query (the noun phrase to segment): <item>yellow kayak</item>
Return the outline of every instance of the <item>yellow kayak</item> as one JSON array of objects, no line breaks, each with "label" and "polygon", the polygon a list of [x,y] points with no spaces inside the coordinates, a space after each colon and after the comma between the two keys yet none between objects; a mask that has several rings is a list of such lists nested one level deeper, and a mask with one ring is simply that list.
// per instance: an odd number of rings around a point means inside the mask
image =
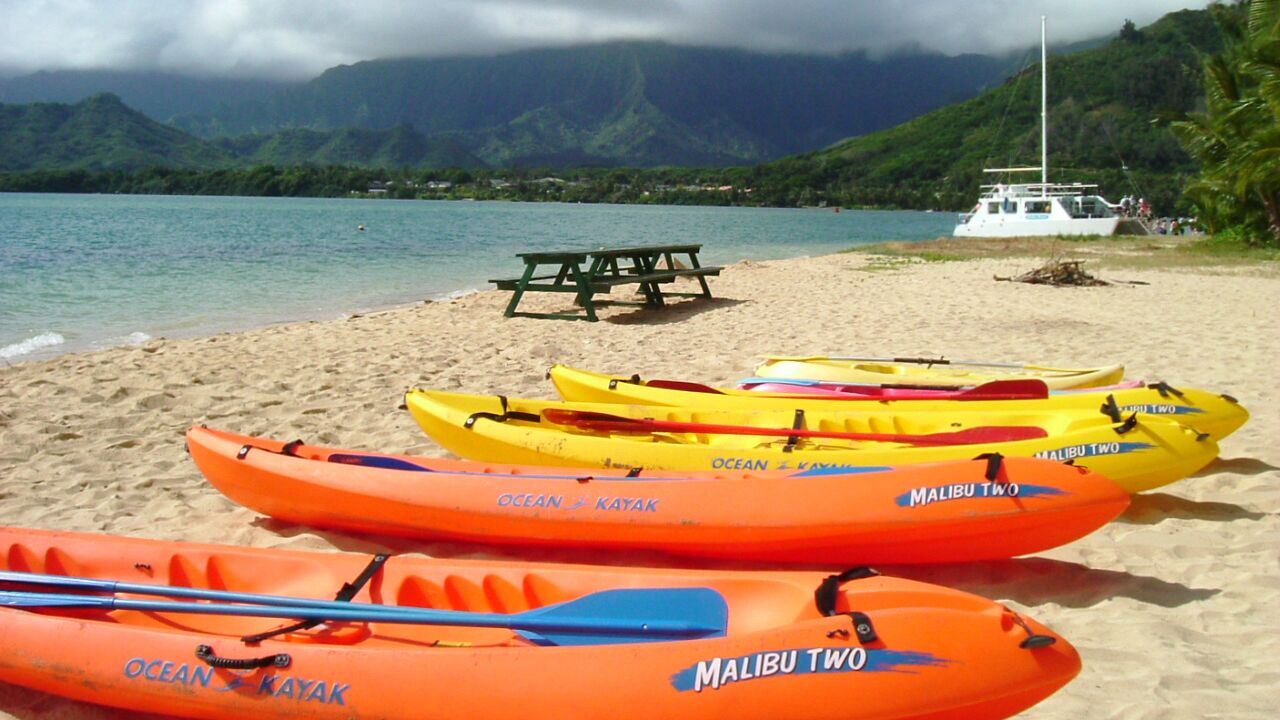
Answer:
[{"label": "yellow kayak", "polygon": [[1144,386],[1053,394],[1045,391],[1044,397],[1032,399],[988,399],[973,391],[962,392],[949,399],[892,399],[843,394],[809,395],[786,393],[709,387],[681,381],[643,380],[636,376],[615,376],[555,365],[547,372],[562,398],[568,401],[682,407],[713,410],[781,410],[878,412],[888,410],[895,413],[944,412],[1032,413],[1065,411],[1108,412],[1116,422],[1135,412],[1172,418],[1219,441],[1242,426],[1249,419],[1249,413],[1234,397],[1191,388],[1176,388],[1160,382]]},{"label": "yellow kayak", "polygon": [[973,386],[1000,379],[1031,378],[1043,380],[1050,389],[1062,389],[1105,386],[1119,382],[1124,376],[1124,365],[1113,365],[1096,368],[1061,368],[1030,364],[1011,364],[957,361],[940,358],[864,358],[813,356],[767,356],[754,372],[758,377],[787,378],[854,383],[887,384],[910,386],[953,387]]},{"label": "yellow kayak", "polygon": [[916,463],[971,458],[984,453],[1038,457],[1073,463],[1108,477],[1131,493],[1166,485],[1198,471],[1218,455],[1217,444],[1206,435],[1172,420],[1131,416],[1118,424],[1102,413],[1058,412],[1026,413],[933,413],[692,410],[685,408],[561,402],[474,395],[415,389],[406,394],[407,408],[425,431],[446,449],[469,459],[519,464],[688,470],[851,472]]}]

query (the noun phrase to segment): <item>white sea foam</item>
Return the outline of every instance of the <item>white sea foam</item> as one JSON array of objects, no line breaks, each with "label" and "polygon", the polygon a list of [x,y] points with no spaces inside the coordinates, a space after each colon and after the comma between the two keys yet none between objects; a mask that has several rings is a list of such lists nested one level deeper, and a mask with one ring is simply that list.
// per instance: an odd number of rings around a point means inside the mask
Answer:
[{"label": "white sea foam", "polygon": [[456,299],[481,292],[481,288],[468,288],[435,295],[429,298],[434,301],[444,301]]},{"label": "white sea foam", "polygon": [[0,348],[0,359],[11,359],[30,354],[40,349],[65,344],[65,337],[55,332],[47,332],[7,346]]},{"label": "white sea foam", "polygon": [[152,336],[144,332],[136,331],[126,335],[109,337],[96,341],[91,344],[91,348],[97,350],[106,349],[116,347],[140,345],[152,339]]}]

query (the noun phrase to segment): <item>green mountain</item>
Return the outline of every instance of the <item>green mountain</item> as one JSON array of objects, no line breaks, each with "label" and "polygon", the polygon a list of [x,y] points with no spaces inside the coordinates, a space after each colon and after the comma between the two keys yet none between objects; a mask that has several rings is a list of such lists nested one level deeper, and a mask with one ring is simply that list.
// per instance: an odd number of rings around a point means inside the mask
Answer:
[{"label": "green mountain", "polygon": [[0,104],[26,104],[44,102],[73,104],[97,94],[110,93],[119,97],[125,104],[160,122],[168,122],[176,116],[215,112],[222,105],[266,99],[294,83],[261,79],[239,78],[195,77],[171,73],[115,70],[53,70],[0,79]]},{"label": "green mountain", "polygon": [[19,171],[75,168],[89,170],[131,170],[158,165],[181,168],[206,168],[228,165],[236,159],[231,153],[170,126],[160,124],[125,105],[113,94],[99,94],[73,105],[42,103],[27,105],[0,105],[0,170]]},{"label": "green mountain", "polygon": [[[1167,129],[1152,121],[1164,110],[1188,110],[1203,100],[1197,74],[1198,52],[1216,52],[1222,42],[1208,11],[1183,11],[1170,14],[1140,31],[1128,24],[1116,38],[1102,46],[1049,60],[1049,177],[1054,182],[1099,181],[1105,195],[1133,194],[1154,199],[1158,209],[1172,211],[1184,180],[1196,168]],[[1010,177],[982,173],[984,167],[1039,166],[1040,120],[1039,63],[978,97],[922,115],[893,128],[843,141],[820,151],[785,159],[761,169],[776,189],[790,185],[824,188],[830,202],[924,208],[966,208],[975,200],[980,183],[1008,182]],[[1033,179],[1021,173],[1014,181]]]},{"label": "green mountain", "polygon": [[483,164],[477,157],[468,152],[457,142],[448,138],[427,139],[406,124],[388,130],[378,131],[347,128],[331,132],[298,129],[283,131],[268,135],[249,135],[218,140],[214,144],[233,153],[245,163],[284,166],[309,164],[395,168],[400,167],[475,167]]},{"label": "green mountain", "polygon": [[719,165],[753,163],[827,145],[844,137],[887,127],[976,92],[1008,71],[1008,60],[981,56],[906,55],[875,60],[859,53],[834,56],[754,53],[740,50],[682,47],[656,43],[619,42],[596,45],[523,51],[494,57],[382,60],[332,68],[310,82],[282,90],[267,101],[237,103],[213,113],[177,118],[175,124],[206,139],[301,129],[331,131],[349,127],[381,131],[408,124],[430,140],[449,139],[490,166],[539,165]]}]

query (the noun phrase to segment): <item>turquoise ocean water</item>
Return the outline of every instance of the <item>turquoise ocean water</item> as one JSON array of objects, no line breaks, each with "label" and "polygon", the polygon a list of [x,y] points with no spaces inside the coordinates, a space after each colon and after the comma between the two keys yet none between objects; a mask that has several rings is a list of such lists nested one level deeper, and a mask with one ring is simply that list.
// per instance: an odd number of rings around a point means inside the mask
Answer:
[{"label": "turquoise ocean water", "polygon": [[702,242],[704,265],[829,253],[875,241],[930,239],[950,233],[955,216],[943,213],[639,206],[319,199],[0,194],[0,362],[26,361],[71,351],[140,342],[156,336],[184,337],[257,327],[283,321],[338,318],[345,314],[484,289],[488,278],[516,276],[522,268],[515,252],[683,241]]}]

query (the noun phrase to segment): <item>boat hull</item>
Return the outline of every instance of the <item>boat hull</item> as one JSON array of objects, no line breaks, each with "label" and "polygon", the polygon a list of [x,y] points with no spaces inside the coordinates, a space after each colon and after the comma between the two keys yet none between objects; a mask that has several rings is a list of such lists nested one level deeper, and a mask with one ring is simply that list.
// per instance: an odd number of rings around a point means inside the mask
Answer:
[{"label": "boat hull", "polygon": [[[1071,645],[1042,626],[984,598],[927,584],[879,576],[848,581],[834,591],[833,613],[864,612],[877,638],[857,638],[848,615],[823,616],[814,601],[822,575],[814,573],[715,572],[441,560],[393,556],[359,592],[354,601],[513,614],[612,588],[710,587],[726,600],[728,633],[698,640],[547,647],[524,642],[510,630],[412,625],[384,622],[333,622],[267,639],[247,648],[241,636],[280,627],[283,621],[170,612],[0,609],[0,681],[119,708],[197,718],[387,718],[508,720],[513,717],[612,718],[1000,718],[1017,713],[1054,692],[1077,674],[1081,661]],[[136,582],[325,598],[364,571],[370,557],[352,554],[242,548],[0,527],[4,569]],[[224,658],[288,655],[287,665],[245,670],[212,668],[195,656],[202,644]],[[1021,647],[1031,632],[1054,640],[1049,646]]]},{"label": "boat hull", "polygon": [[968,222],[957,224],[953,232],[954,237],[985,237],[998,238],[1021,237],[1085,236],[1108,236],[1116,234],[1121,217],[1111,217],[1058,219],[1052,218],[1034,219],[998,215],[996,216],[976,216]]},{"label": "boat hull", "polygon": [[996,443],[916,446],[898,443],[804,437],[791,444],[782,432],[772,436],[691,432],[609,432],[578,429],[541,420],[547,409],[606,414],[631,419],[733,425],[764,428],[789,428],[794,420],[794,412],[707,410],[671,407],[557,402],[415,390],[406,395],[407,407],[424,430],[448,450],[473,460],[544,465],[712,471],[753,471],[881,467],[972,458],[986,452],[1071,462],[1106,476],[1128,492],[1141,492],[1173,482],[1196,472],[1217,456],[1217,444],[1209,437],[1171,420],[1157,418],[1116,424],[1102,414],[1047,413],[1034,415],[975,413],[816,412],[805,415],[805,427],[835,431],[920,434],[995,425],[1040,425],[1048,434],[1043,438]]},{"label": "boat hull", "polygon": [[1006,368],[993,366],[905,363],[886,361],[849,360],[826,357],[795,358],[774,357],[763,360],[754,373],[759,377],[788,378],[838,382],[888,384],[910,386],[957,387],[974,386],[1000,379],[1031,378],[1042,380],[1052,390],[1110,385],[1123,380],[1124,366],[1118,365],[1081,369],[1040,368],[1033,366]]},{"label": "boat hull", "polygon": [[1249,418],[1249,412],[1231,396],[1190,388],[1175,388],[1164,384],[1063,392],[1036,399],[902,399],[870,396],[834,391],[819,392],[803,386],[770,386],[774,392],[720,388],[705,392],[669,388],[632,381],[630,377],[614,376],[555,365],[547,372],[561,397],[572,402],[615,403],[729,410],[844,411],[863,409],[906,413],[927,412],[966,412],[1018,413],[1096,411],[1113,399],[1116,412],[1126,416],[1135,413],[1174,419],[1219,441],[1241,427]]},{"label": "boat hull", "polygon": [[187,436],[191,457],[213,486],[241,505],[286,521],[342,530],[460,541],[605,550],[654,550],[682,556],[830,564],[947,562],[1003,558],[1045,550],[1075,540],[1113,519],[1128,505],[1128,496],[1109,479],[1052,461],[1006,458],[990,480],[985,459],[912,466],[865,474],[830,474],[799,478],[786,473],[700,473],[628,476],[623,472],[510,466],[359,453],[380,466],[350,465],[351,451],[303,445],[282,453],[285,443],[193,426]]}]

